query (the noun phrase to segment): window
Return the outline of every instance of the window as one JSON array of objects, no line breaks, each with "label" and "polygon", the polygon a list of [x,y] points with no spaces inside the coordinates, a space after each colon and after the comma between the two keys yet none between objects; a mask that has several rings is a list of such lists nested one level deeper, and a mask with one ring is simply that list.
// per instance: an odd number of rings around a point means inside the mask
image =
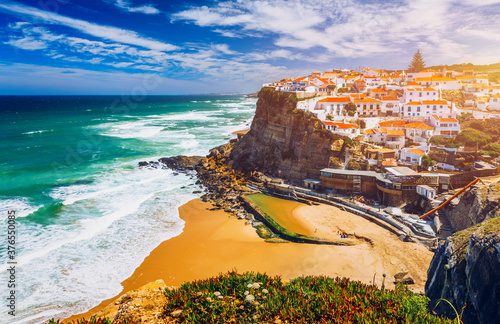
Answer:
[{"label": "window", "polygon": [[408,107],[408,112],[411,112],[411,107]]},{"label": "window", "polygon": [[440,108],[443,108],[442,104],[441,106],[440,104]]},{"label": "window", "polygon": [[427,92],[427,95],[429,95],[429,92]]},{"label": "window", "polygon": [[373,109],[373,104],[371,104],[370,107],[370,109]]},{"label": "window", "polygon": [[433,111],[436,111],[437,109],[437,107],[435,106],[433,106]]},{"label": "window", "polygon": [[419,95],[419,97],[422,97],[422,92],[420,92]]},{"label": "window", "polygon": [[417,107],[417,112],[420,112],[420,106]]}]

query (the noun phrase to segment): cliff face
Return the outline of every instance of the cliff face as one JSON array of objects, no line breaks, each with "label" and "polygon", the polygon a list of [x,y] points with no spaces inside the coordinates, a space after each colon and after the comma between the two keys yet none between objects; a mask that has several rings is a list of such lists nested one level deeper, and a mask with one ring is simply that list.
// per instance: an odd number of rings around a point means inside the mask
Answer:
[{"label": "cliff face", "polygon": [[454,232],[463,230],[486,220],[500,216],[500,184],[499,179],[493,179],[489,180],[485,179],[474,186],[462,195],[457,203],[452,202],[446,207],[445,212],[451,223]]},{"label": "cliff face", "polygon": [[323,124],[309,113],[296,109],[296,100],[294,94],[277,92],[269,88],[264,88],[259,92],[256,112],[250,131],[234,146],[230,158],[233,162],[232,166],[240,171],[249,172],[256,170],[272,176],[278,176],[296,182],[306,178],[319,178],[319,170],[329,166],[333,157],[339,157],[344,149],[344,142],[340,136],[331,133],[325,129]]},{"label": "cliff face", "polygon": [[[449,265],[443,297],[452,303],[459,313],[465,302],[467,303],[463,313],[463,323],[496,323],[500,317],[500,218],[495,218],[486,221],[462,231],[456,233],[448,238],[445,244],[439,247],[435,254],[428,270],[428,279],[425,290],[427,295],[431,300],[429,305],[431,310],[441,296],[445,282],[445,265]],[[455,314],[446,302],[441,302],[436,310],[440,314],[445,314],[455,318]],[[468,294],[467,296],[468,285],[470,285]]]}]

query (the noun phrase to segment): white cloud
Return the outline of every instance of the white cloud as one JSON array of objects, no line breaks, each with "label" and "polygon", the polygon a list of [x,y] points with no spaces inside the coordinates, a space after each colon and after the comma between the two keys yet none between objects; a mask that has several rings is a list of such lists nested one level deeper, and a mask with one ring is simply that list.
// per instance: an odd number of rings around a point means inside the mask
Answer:
[{"label": "white cloud", "polygon": [[[432,60],[452,60],[459,59],[461,55],[491,56],[500,50],[500,40],[496,35],[500,29],[500,11],[492,10],[492,6],[499,5],[500,1],[488,0],[479,1],[467,0],[460,2],[453,0],[403,0],[387,2],[363,2],[352,0],[331,1],[327,0],[248,0],[216,2],[211,6],[195,6],[171,15],[172,21],[183,21],[205,27],[215,28],[213,31],[228,37],[244,37],[244,32],[272,36],[275,46],[318,54],[325,50],[333,58],[356,58],[386,55],[387,52],[400,55],[408,55],[419,43],[428,50],[428,57]],[[489,43],[483,41],[482,46],[490,48],[488,53],[478,53],[477,42],[464,41],[473,33],[496,45],[492,48]],[[235,32],[234,28],[240,28],[243,32]]]},{"label": "white cloud", "polygon": [[153,50],[166,51],[172,51],[180,48],[177,46],[141,36],[137,33],[133,31],[110,26],[101,25],[60,15],[55,13],[45,11],[29,6],[14,4],[0,4],[0,9],[6,10],[12,12],[51,24],[62,25],[75,29],[85,34],[104,39],[126,44],[138,46]]},{"label": "white cloud", "polygon": [[6,42],[4,42],[4,44],[8,44],[21,49],[28,50],[37,50],[44,49],[48,47],[48,43],[35,39],[31,37],[23,37],[25,38],[17,39],[12,39]]},{"label": "white cloud", "polygon": [[115,4],[118,7],[125,10],[130,11],[128,12],[141,13],[151,15],[155,15],[160,13],[160,11],[152,5],[151,4],[138,6],[136,7],[131,6],[130,1],[124,0],[117,0]]}]

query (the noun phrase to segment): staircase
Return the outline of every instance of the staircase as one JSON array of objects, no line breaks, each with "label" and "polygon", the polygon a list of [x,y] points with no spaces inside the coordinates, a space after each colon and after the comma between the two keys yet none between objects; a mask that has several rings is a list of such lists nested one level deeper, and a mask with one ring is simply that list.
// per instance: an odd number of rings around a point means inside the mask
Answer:
[{"label": "staircase", "polygon": [[[435,213],[435,216],[434,221],[436,225],[439,224],[439,229],[438,236],[440,240],[444,240],[445,239],[453,234],[451,223],[442,208]],[[435,208],[442,204],[446,199],[450,197],[449,195],[443,197],[439,200],[432,200],[431,203],[432,208]]]},{"label": "staircase", "polygon": [[361,194],[362,193],[361,184],[361,176],[355,176],[357,175],[353,176],[353,191],[355,195]]}]

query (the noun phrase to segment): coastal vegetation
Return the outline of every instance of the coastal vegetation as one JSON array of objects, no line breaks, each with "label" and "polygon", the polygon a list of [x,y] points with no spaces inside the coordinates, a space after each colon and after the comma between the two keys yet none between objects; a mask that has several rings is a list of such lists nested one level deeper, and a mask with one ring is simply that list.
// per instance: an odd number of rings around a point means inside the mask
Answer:
[{"label": "coastal vegetation", "polygon": [[417,72],[421,71],[425,69],[425,63],[423,59],[423,57],[420,51],[418,49],[417,51],[414,55],[410,64],[408,67],[408,72]]},{"label": "coastal vegetation", "polygon": [[169,315],[177,315],[180,322],[199,323],[264,323],[284,321],[292,323],[342,322],[347,323],[451,323],[450,320],[429,314],[426,306],[428,301],[426,297],[410,292],[404,285],[398,285],[394,291],[385,290],[383,280],[381,289],[374,285],[367,285],[344,278],[312,277],[312,276],[297,278],[287,283],[283,282],[280,277],[272,277],[265,274],[253,273],[238,274],[235,271],[212,278],[183,284],[179,289],[166,290],[167,301],[164,312]]}]

